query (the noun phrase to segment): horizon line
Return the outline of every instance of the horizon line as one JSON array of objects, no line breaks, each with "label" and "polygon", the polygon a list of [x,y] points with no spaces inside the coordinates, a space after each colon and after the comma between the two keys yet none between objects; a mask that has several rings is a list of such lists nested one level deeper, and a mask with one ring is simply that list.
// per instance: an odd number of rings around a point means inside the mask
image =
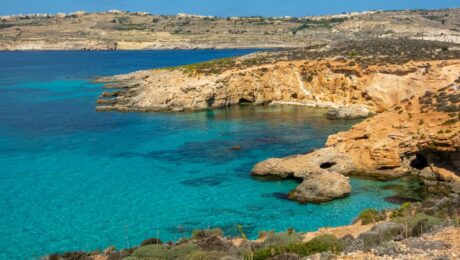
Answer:
[{"label": "horizon line", "polygon": [[165,14],[158,14],[145,11],[133,11],[127,10],[113,9],[102,11],[93,11],[79,10],[71,12],[40,13],[21,13],[5,15],[0,15],[0,17],[32,16],[46,15],[55,16],[64,14],[65,15],[71,15],[79,13],[89,14],[108,13],[136,13],[155,16],[161,16],[176,17],[182,15],[186,15],[199,17],[228,18],[236,17],[239,18],[249,18],[253,17],[274,18],[292,18],[315,17],[330,16],[335,15],[358,14],[365,14],[369,12],[390,12],[413,11],[434,11],[449,10],[460,9],[460,7],[452,7],[450,8],[431,8],[397,9],[373,9],[358,11],[341,12],[316,15],[293,16],[287,15],[272,16],[256,15],[230,16],[207,15],[199,14],[187,13]]}]

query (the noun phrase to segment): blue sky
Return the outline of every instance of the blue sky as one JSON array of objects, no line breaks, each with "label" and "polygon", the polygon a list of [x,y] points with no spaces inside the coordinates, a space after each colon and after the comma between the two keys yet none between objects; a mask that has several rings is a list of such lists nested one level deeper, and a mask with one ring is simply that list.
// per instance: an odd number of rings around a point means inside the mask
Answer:
[{"label": "blue sky", "polygon": [[69,12],[80,10],[91,11],[102,11],[112,9],[116,9],[132,11],[144,11],[156,14],[167,14],[188,13],[221,16],[247,16],[251,15],[274,16],[296,16],[315,15],[337,13],[353,11],[392,9],[432,9],[460,7],[460,0],[351,0],[0,0],[0,15],[7,15],[23,13],[46,13]]}]

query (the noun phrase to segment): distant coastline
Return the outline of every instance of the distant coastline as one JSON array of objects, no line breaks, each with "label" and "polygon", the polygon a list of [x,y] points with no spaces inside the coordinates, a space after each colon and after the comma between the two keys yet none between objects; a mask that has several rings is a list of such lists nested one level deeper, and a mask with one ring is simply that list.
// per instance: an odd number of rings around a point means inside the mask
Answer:
[{"label": "distant coastline", "polygon": [[230,17],[226,18],[184,14],[174,16],[154,15],[148,13],[116,11],[89,13],[81,11],[68,14],[40,14],[5,16],[0,17],[0,50],[160,50],[183,49],[236,49],[259,48],[296,48],[314,44],[350,40],[360,40],[377,38],[395,38],[426,39],[460,44],[460,30],[455,22],[459,20],[459,9],[443,9],[437,10],[388,11],[372,11],[320,16],[296,17]]}]

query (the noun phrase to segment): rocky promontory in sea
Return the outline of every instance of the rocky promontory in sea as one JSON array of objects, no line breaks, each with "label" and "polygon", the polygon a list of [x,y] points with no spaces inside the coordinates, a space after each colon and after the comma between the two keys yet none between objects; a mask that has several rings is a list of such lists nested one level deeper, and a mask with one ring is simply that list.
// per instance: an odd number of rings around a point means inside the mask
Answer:
[{"label": "rocky promontory in sea", "polygon": [[264,105],[297,105],[332,108],[327,117],[332,119],[371,117],[356,125],[349,131],[330,136],[324,148],[308,154],[296,155],[285,158],[272,158],[255,165],[252,172],[254,176],[273,178],[296,178],[302,180],[301,184],[289,194],[289,198],[304,203],[320,203],[347,196],[351,191],[348,176],[372,177],[383,180],[396,178],[409,174],[420,176],[432,190],[460,193],[460,139],[459,135],[460,101],[460,45],[429,41],[402,39],[375,39],[371,41],[346,41],[327,44],[313,45],[300,49],[256,53],[251,55],[177,67],[135,72],[130,74],[98,79],[105,84],[106,92],[102,93],[97,107],[98,111],[179,111],[211,109],[243,104]]}]

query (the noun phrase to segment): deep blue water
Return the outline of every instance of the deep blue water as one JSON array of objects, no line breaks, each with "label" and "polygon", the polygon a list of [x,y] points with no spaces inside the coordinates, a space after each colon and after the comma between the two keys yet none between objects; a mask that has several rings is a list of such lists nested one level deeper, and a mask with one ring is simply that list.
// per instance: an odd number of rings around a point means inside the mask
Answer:
[{"label": "deep blue water", "polygon": [[[262,182],[248,176],[254,164],[269,157],[290,155],[321,147],[329,134],[348,129],[354,122],[325,120],[324,111],[300,107],[244,107],[191,113],[98,113],[93,109],[102,86],[89,82],[96,75],[108,75],[155,67],[169,66],[249,53],[253,50],[206,50],[200,51],[67,52],[0,52],[0,259],[25,259],[36,258],[52,252],[103,249],[110,245],[128,247],[139,244],[143,239],[159,236],[163,240],[175,240],[197,228],[220,227],[229,235],[237,233],[236,224],[242,224],[249,237],[256,237],[259,230],[284,230],[290,227],[304,231],[324,226],[334,226],[350,223],[362,209],[370,207],[378,208],[393,207],[382,198],[391,195],[390,191],[378,188],[388,183],[352,179],[353,193],[350,197],[321,205],[302,205],[280,198],[279,194],[285,194],[297,185],[292,181]],[[239,144],[243,150],[235,151],[229,148]]]}]

